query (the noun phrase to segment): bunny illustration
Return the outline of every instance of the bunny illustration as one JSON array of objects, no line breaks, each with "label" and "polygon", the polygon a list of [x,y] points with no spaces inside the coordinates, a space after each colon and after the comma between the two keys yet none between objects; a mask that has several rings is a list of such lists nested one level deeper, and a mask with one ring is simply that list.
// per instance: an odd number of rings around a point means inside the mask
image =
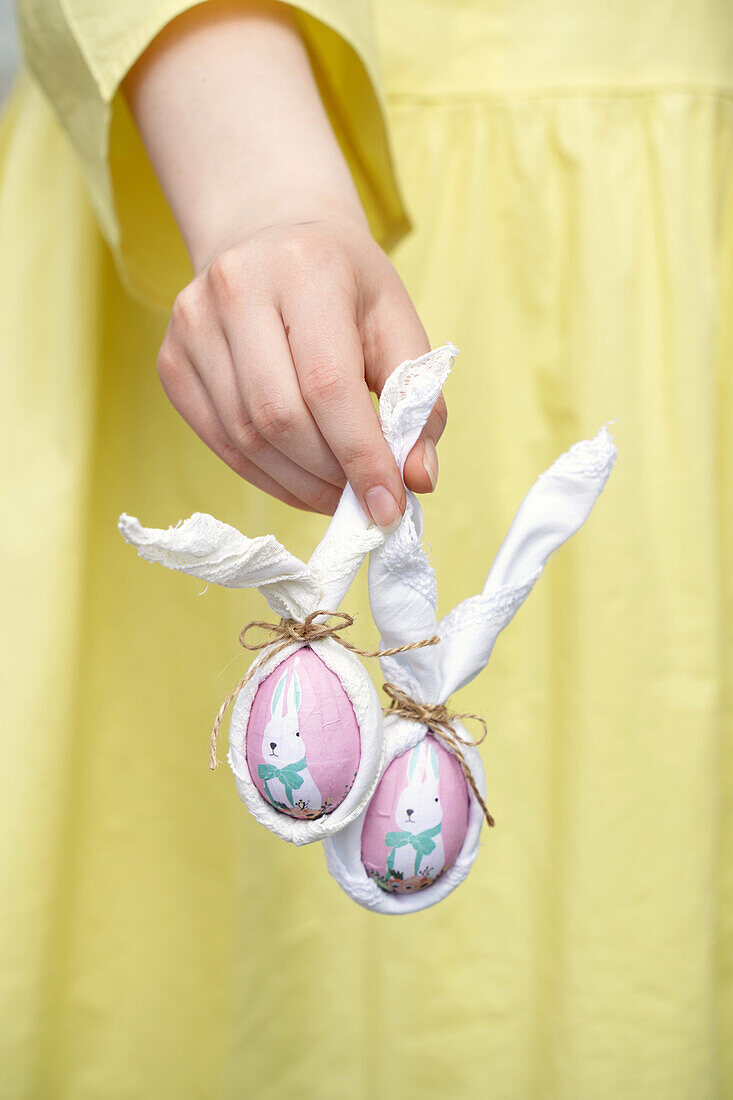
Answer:
[{"label": "bunny illustration", "polygon": [[428,875],[435,880],[442,870],[445,860],[442,833],[442,808],[438,789],[439,771],[438,757],[433,746],[423,739],[409,754],[407,782],[399,797],[396,813],[397,830],[386,833],[385,843],[391,850],[387,860],[387,869],[404,880]]},{"label": "bunny illustration", "polygon": [[[594,438],[576,443],[539,477],[519,507],[480,592],[464,600],[439,621],[437,615],[437,588],[434,570],[422,546],[423,522],[419,501],[410,493],[402,525],[369,554],[369,590],[371,609],[384,648],[404,645],[414,639],[438,635],[441,643],[380,658],[384,679],[417,704],[440,705],[481,672],[488,662],[496,640],[528,596],[551,555],[580,528],[589,515],[610,474],[616,458],[616,446],[605,427]],[[435,781],[430,766],[421,767],[429,731],[440,746],[443,739],[439,728],[430,732],[424,723],[400,713],[388,713],[385,719],[385,772],[395,759],[409,751],[414,768],[406,790],[399,795],[396,812],[398,828],[385,836],[390,851],[387,870],[421,877],[431,861],[443,860],[442,873],[418,889],[403,891],[373,870],[376,862],[370,830],[364,827],[370,817],[369,806],[347,827],[323,843],[329,869],[345,891],[362,906],[387,914],[414,912],[442,900],[466,878],[477,855],[484,813],[473,789],[469,790],[468,824],[455,859],[447,853],[450,818],[449,800],[436,801],[430,817],[428,790]],[[460,746],[463,762],[481,797],[485,800],[485,779],[481,757],[465,727],[455,718],[450,725]],[[441,850],[418,852],[422,839],[431,843],[441,837]],[[375,804],[382,790],[381,779],[374,797]]]},{"label": "bunny illustration", "polygon": [[[273,733],[256,741],[261,746],[269,773],[266,798],[249,772],[246,748],[248,724],[253,702],[262,682],[305,643],[295,641],[269,656],[266,649],[248,672],[246,682],[237,687],[231,715],[228,758],[240,795],[254,817],[278,836],[297,845],[323,840],[354,820],[367,805],[381,773],[384,755],[384,728],[379,699],[371,679],[361,662],[332,636],[308,642],[313,653],[337,677],[352,709],[358,727],[359,749],[357,773],[343,776],[347,793],[336,807],[322,813],[321,793],[308,771],[295,723],[299,682],[283,682],[267,725]],[[326,532],[307,562],[292,554],[271,535],[249,538],[206,513],[197,513],[167,530],[143,527],[136,518],[123,514],[118,525],[122,535],[146,560],[234,590],[256,586],[277,618],[301,621],[320,611],[336,612],[366,555],[385,541],[386,533],[371,522],[348,484]],[[400,363],[386,381],[380,397],[379,414],[384,436],[401,470],[419,435],[452,367],[457,349],[449,343],[418,358]]]},{"label": "bunny illustration", "polygon": [[290,677],[285,670],[278,680],[271,702],[271,718],[264,729],[261,750],[266,763],[258,766],[258,774],[263,781],[267,796],[272,804],[289,812],[294,812],[294,816],[310,816],[321,811],[321,795],[316,784],[308,770],[305,748],[299,731],[299,713],[301,698],[301,687],[297,672],[298,658],[294,662],[295,669]]}]

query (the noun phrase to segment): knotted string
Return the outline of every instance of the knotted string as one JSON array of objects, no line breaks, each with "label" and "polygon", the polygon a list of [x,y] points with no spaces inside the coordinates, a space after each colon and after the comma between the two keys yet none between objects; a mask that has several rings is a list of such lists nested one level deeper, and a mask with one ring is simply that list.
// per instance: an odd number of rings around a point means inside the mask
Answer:
[{"label": "knotted string", "polygon": [[[358,648],[340,634],[352,626],[355,620],[348,613],[317,610],[311,613],[302,621],[293,618],[281,619],[279,624],[261,620],[250,621],[240,632],[238,641],[242,647],[253,652],[265,650],[261,657],[254,661],[245,675],[226,698],[219,709],[213,725],[210,741],[210,757],[209,766],[212,771],[220,765],[217,756],[218,735],[226,711],[260,666],[294,643],[308,643],[330,638],[351,652],[360,656],[380,658],[395,655],[438,644],[440,640],[437,635],[422,640],[391,648],[378,650],[366,650]],[[270,636],[259,642],[247,642],[247,633],[255,628],[266,631]]]},{"label": "knotted string", "polygon": [[[429,704],[419,702],[413,699],[395,685],[390,683],[385,683],[382,688],[391,701],[387,712],[424,724],[430,730],[438,734],[448,750],[455,756],[459,763],[465,778],[482,810],[489,826],[494,827],[495,821],[478,789],[473,776],[466,762],[461,746],[476,746],[482,743],[488,732],[487,722],[479,714],[451,712],[444,704]],[[479,723],[483,731],[477,739],[460,737],[452,724],[458,720],[473,720]]]}]

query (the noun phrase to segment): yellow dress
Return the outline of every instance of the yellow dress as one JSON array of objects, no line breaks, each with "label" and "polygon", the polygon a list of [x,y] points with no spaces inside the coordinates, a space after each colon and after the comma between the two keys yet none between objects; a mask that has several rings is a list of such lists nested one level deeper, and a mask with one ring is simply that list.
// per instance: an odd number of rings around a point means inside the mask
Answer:
[{"label": "yellow dress", "polygon": [[[439,907],[398,920],[359,910],[328,877],[321,851],[286,846],[249,819],[226,771],[206,770],[208,724],[245,664],[235,634],[263,609],[259,596],[216,590],[140,562],[115,531],[122,509],[158,526],[203,509],[251,534],[273,532],[297,554],[310,552],[324,521],[288,511],[243,484],[202,446],[165,400],[153,366],[171,296],[187,279],[186,259],[117,87],[133,60],[188,0],[22,0],[20,16],[28,67],[0,124],[0,424],[3,440],[3,743],[0,869],[0,1094],[13,1100],[283,1097],[535,1100],[695,1100],[733,1096],[733,758],[731,679],[733,658],[733,15],[729,0],[511,0],[379,0],[312,0],[300,15],[323,94],[378,237],[388,244],[435,345],[450,338],[462,349],[446,391],[450,414],[437,491],[424,506],[443,612],[477,588],[524,491],[557,454],[613,417],[621,460],[591,521],[551,565],[495,652],[489,669],[454,700],[461,710],[484,712],[491,728],[483,749],[496,823],[467,882]],[[348,605],[361,616],[357,642],[374,645],[362,579]]]}]

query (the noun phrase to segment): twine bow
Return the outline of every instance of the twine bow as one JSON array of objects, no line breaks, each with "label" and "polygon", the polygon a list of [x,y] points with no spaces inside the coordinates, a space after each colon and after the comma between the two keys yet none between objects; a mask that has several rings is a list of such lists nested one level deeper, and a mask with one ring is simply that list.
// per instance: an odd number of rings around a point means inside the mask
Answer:
[{"label": "twine bow", "polygon": [[[261,657],[253,662],[248,671],[223,702],[216,716],[211,733],[209,766],[212,771],[220,765],[217,756],[218,735],[226,711],[262,664],[294,643],[303,644],[331,638],[350,652],[365,657],[386,657],[437,644],[441,641],[437,635],[422,640],[391,648],[379,650],[366,650],[358,648],[342,636],[342,632],[354,625],[354,618],[345,612],[315,610],[302,621],[293,618],[281,619],[279,623],[257,620],[251,621],[241,629],[238,641],[246,650],[254,652],[265,650]],[[248,633],[255,628],[266,632],[269,636],[258,642],[250,642],[246,640]]]},{"label": "twine bow", "polygon": [[[476,746],[482,743],[488,732],[487,722],[480,715],[473,713],[461,713],[449,711],[445,704],[429,704],[419,702],[413,699],[395,685],[390,683],[385,683],[382,688],[391,701],[387,712],[421,723],[439,736],[447,749],[455,756],[459,763],[465,778],[482,810],[489,826],[494,827],[495,821],[478,789],[472,774],[466,762],[461,746]],[[483,731],[477,739],[460,737],[452,724],[458,720],[473,720],[479,723]]]}]

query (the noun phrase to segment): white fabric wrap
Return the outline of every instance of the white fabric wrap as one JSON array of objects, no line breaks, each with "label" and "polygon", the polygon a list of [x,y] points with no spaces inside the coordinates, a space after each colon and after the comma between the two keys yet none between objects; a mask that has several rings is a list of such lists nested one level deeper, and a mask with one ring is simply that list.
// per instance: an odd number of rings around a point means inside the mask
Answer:
[{"label": "white fabric wrap", "polygon": [[[229,588],[256,587],[278,617],[300,619],[319,609],[337,611],[366,554],[384,543],[385,534],[368,520],[351,488],[347,486],[326,532],[307,564],[290,554],[271,534],[249,539],[234,528],[200,512],[166,530],[143,528],[137,519],[123,514],[119,521],[119,530],[144,559]],[[361,759],[351,792],[332,813],[313,820],[299,820],[275,810],[254,786],[246,763],[245,748],[246,729],[254,695],[261,680],[300,646],[296,643],[261,663],[238,696],[231,715],[229,759],[239,794],[255,818],[282,838],[298,845],[324,839],[353,820],[365,808],[383,769],[384,747],[383,721],[378,697],[370,678],[357,658],[330,638],[309,645],[339,678],[352,704],[360,730]],[[457,349],[448,343],[416,360],[403,361],[386,381],[379,403],[381,427],[401,470],[452,368]]]},{"label": "white fabric wrap", "polygon": [[[576,444],[540,476],[522,503],[491,568],[481,594],[467,598],[438,623],[436,577],[422,546],[423,521],[419,504],[411,495],[402,525],[370,554],[369,589],[373,617],[381,635],[380,648],[388,648],[437,633],[442,641],[436,646],[381,659],[385,679],[422,703],[444,703],[453,692],[473,679],[487,665],[496,639],[528,595],[550,556],[584,523],[606,483],[616,459],[616,447],[606,427],[593,438]],[[360,857],[364,814],[323,845],[330,872],[349,895],[361,905],[381,913],[394,914],[414,912],[440,901],[466,877],[477,855],[483,816],[475,796],[470,792],[469,827],[457,861],[430,886],[416,893],[394,894],[382,890],[367,874]],[[382,772],[393,759],[418,743],[428,733],[425,725],[388,715],[385,721],[385,750]],[[485,779],[479,751],[466,747],[465,759],[479,790],[485,797]],[[458,722],[455,728],[462,738],[468,735]]]}]

